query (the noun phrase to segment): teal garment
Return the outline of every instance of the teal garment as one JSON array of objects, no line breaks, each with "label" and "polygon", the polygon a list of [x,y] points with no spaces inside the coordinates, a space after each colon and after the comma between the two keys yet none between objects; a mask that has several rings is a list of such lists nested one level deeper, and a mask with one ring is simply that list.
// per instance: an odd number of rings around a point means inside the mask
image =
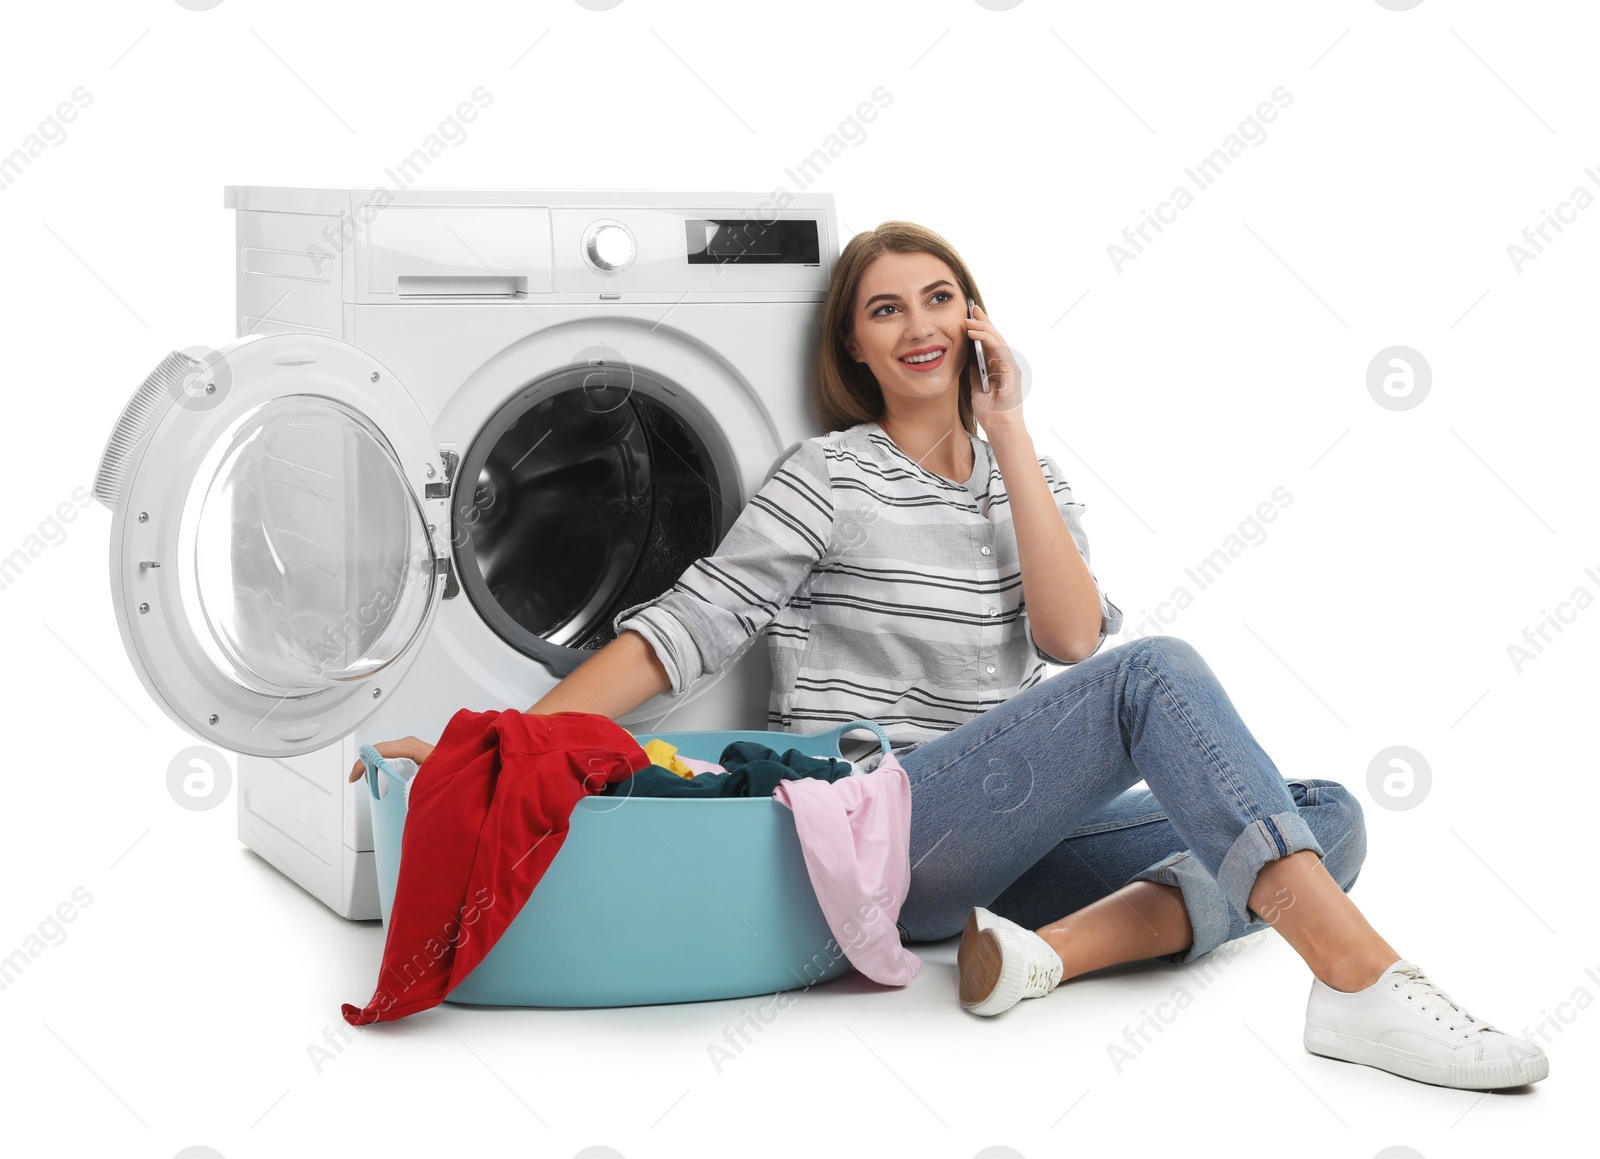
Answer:
[{"label": "teal garment", "polygon": [[752,797],[771,796],[781,781],[814,778],[831,782],[851,774],[851,765],[842,759],[811,757],[792,747],[779,755],[775,749],[754,741],[735,741],[726,746],[719,761],[726,772],[720,774],[707,772],[686,778],[655,764],[647,765],[628,778],[607,786],[603,791],[606,795],[654,797]]}]

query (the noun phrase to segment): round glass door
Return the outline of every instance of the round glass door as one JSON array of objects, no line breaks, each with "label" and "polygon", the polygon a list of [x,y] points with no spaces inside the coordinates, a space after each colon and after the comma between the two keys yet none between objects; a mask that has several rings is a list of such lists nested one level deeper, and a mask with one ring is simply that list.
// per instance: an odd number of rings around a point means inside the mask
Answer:
[{"label": "round glass door", "polygon": [[534,383],[502,406],[473,441],[457,472],[451,505],[456,572],[479,614],[506,642],[563,674],[616,636],[610,622],[617,611],[665,591],[693,561],[713,551],[738,513],[740,498],[733,457],[717,422],[682,389],[635,367],[594,364],[569,367]]},{"label": "round glass door", "polygon": [[198,470],[179,534],[179,559],[193,561],[179,576],[192,630],[221,672],[245,689],[275,697],[304,697],[373,675],[407,651],[422,626],[436,581],[435,555],[424,516],[389,441],[361,412],[331,398],[288,394],[243,414]]}]

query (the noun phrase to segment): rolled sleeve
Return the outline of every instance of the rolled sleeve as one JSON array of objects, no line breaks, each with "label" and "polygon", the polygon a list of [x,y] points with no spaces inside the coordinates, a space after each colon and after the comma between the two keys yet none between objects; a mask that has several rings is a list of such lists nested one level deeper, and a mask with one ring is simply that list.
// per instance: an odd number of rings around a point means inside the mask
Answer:
[{"label": "rolled sleeve", "polygon": [[832,537],[833,503],[826,455],[819,440],[807,439],[782,458],[712,554],[694,561],[666,592],[618,612],[613,621],[614,631],[637,630],[652,646],[671,681],[670,696],[681,697],[701,678],[721,669],[772,621],[828,551]]},{"label": "rolled sleeve", "polygon": [[618,634],[625,630],[635,630],[648,642],[668,676],[670,682],[669,695],[675,698],[683,695],[692,681],[685,673],[703,673],[704,665],[693,638],[683,625],[683,621],[664,606],[664,596],[638,604],[618,614],[613,623]]},{"label": "rolled sleeve", "polygon": [[[1091,656],[1098,652],[1108,635],[1114,635],[1122,629],[1124,613],[1109,597],[1094,572],[1091,562],[1090,548],[1082,517],[1087,505],[1076,501],[1070,487],[1052,456],[1041,456],[1039,462],[1076,546],[1084,560],[1100,598],[1102,620],[1100,633]],[[1055,658],[1043,650],[1034,639],[1030,622],[1028,628],[1028,635],[1036,653],[1050,663],[1066,665],[1068,662]]]}]

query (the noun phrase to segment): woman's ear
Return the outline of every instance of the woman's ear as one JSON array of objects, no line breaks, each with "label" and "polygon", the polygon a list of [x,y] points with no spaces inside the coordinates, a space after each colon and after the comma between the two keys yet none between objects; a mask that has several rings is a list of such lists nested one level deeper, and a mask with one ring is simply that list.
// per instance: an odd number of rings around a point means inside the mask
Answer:
[{"label": "woman's ear", "polygon": [[860,358],[859,352],[859,348],[853,333],[841,331],[840,338],[845,349],[852,359],[858,362],[864,361]]}]

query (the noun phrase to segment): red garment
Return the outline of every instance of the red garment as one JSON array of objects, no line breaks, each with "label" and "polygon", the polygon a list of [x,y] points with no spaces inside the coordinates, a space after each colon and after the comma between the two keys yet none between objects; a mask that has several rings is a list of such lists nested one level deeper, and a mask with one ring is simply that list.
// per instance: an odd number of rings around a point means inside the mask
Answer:
[{"label": "red garment", "polygon": [[604,715],[571,711],[535,715],[517,710],[480,712],[462,709],[452,717],[436,747],[419,769],[410,788],[398,878],[388,922],[378,989],[364,1009],[343,1003],[342,1014],[352,1026],[397,1019],[438,1004],[483,959],[520,910],[562,846],[576,802],[628,777],[651,762],[629,733]]}]

